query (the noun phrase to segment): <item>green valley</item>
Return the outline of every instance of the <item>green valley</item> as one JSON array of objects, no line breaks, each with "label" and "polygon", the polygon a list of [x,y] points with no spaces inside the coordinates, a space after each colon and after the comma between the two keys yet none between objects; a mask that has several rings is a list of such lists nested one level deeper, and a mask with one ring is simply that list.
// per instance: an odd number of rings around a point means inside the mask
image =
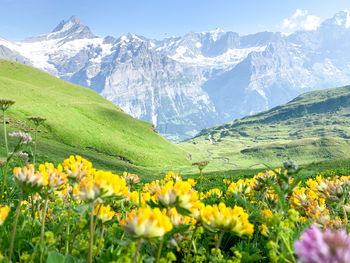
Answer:
[{"label": "green valley", "polygon": [[[120,172],[127,170],[141,175],[149,179],[162,175],[171,170],[175,172],[190,176],[197,174],[197,168],[191,166],[191,162],[205,160],[211,161],[205,171],[213,176],[228,174],[254,173],[255,169],[264,169],[265,165],[280,166],[282,160],[292,158],[302,165],[333,159],[346,159],[350,154],[350,86],[310,92],[302,95],[284,105],[225,124],[206,129],[191,140],[177,144],[172,144],[157,134],[151,123],[137,120],[122,112],[122,110],[93,91],[64,81],[38,70],[18,63],[0,60],[0,97],[14,98],[17,102],[8,112],[7,120],[10,131],[22,130],[33,133],[35,127],[27,121],[26,116],[39,115],[47,118],[39,137],[38,149],[39,159],[59,162],[72,154],[78,154],[92,161],[97,167]],[[0,152],[4,153],[4,148],[0,146]]]},{"label": "green valley", "polygon": [[282,160],[289,158],[296,160],[300,164],[305,164],[332,159],[343,159],[350,156],[350,85],[345,87],[335,88],[310,92],[303,94],[286,104],[274,108],[270,110],[249,116],[226,124],[203,130],[198,136],[182,144],[183,148],[192,153],[194,158],[200,159],[208,157],[212,160],[213,165],[219,169],[238,168],[258,168],[264,165],[279,166]]}]

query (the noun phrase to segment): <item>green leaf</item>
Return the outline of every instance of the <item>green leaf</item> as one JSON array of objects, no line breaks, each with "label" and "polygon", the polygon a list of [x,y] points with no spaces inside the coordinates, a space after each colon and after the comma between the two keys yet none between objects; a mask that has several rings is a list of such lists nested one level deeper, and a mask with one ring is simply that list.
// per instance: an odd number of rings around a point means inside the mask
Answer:
[{"label": "green leaf", "polygon": [[57,252],[53,251],[52,251],[48,253],[47,263],[65,263],[65,256]]},{"label": "green leaf", "polygon": [[69,255],[66,255],[64,262],[65,263],[75,263],[76,262],[75,258]]}]

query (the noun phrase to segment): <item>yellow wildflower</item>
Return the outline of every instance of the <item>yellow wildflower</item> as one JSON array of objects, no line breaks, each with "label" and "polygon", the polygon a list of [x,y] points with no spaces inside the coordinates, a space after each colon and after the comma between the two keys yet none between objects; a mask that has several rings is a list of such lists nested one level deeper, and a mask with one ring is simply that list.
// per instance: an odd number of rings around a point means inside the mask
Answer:
[{"label": "yellow wildflower", "polygon": [[101,191],[100,187],[98,183],[94,178],[90,177],[86,177],[81,180],[81,181],[73,190],[74,194],[82,200],[87,202],[91,202],[99,198]]},{"label": "yellow wildflower", "polygon": [[110,206],[105,206],[101,204],[96,206],[95,205],[94,212],[95,216],[98,213],[97,217],[104,223],[113,219],[113,218],[116,214],[111,208]]},{"label": "yellow wildflower", "polygon": [[222,196],[222,191],[216,188],[212,189],[211,189],[205,194],[205,198],[215,197],[215,196],[219,198]]},{"label": "yellow wildflower", "polygon": [[173,173],[175,172],[170,171],[165,177],[164,181],[165,183],[169,181],[172,181],[174,183],[177,181],[182,181],[182,177],[178,174]]},{"label": "yellow wildflower", "polygon": [[178,181],[174,183],[170,181],[163,186],[161,188],[156,194],[156,200],[161,204],[166,207],[179,207],[189,209],[194,205],[192,204],[198,200],[198,193],[194,190],[192,188],[191,182],[185,181]]},{"label": "yellow wildflower", "polygon": [[223,178],[223,183],[226,184],[230,184],[232,182],[230,180],[224,179]]},{"label": "yellow wildflower", "polygon": [[250,185],[245,181],[241,179],[240,179],[236,182],[232,182],[229,186],[227,190],[228,194],[232,193],[239,194],[246,194],[250,192],[251,190]]},{"label": "yellow wildflower", "polygon": [[[136,191],[132,191],[134,192],[130,192],[128,196],[130,201],[135,205],[138,206],[146,206],[146,202],[150,200],[151,200],[151,194],[149,192],[145,193],[143,193]],[[141,205],[140,203],[141,200]]]},{"label": "yellow wildflower", "polygon": [[10,210],[8,206],[1,206],[0,204],[0,225],[2,225],[8,216]]},{"label": "yellow wildflower", "polygon": [[264,222],[263,224],[259,226],[259,230],[260,230],[262,235],[267,236],[268,236],[267,233],[267,229],[268,231],[267,226]]},{"label": "yellow wildflower", "polygon": [[155,180],[157,181],[153,181],[150,183],[146,183],[143,188],[143,192],[148,192],[152,195],[156,193],[156,192],[160,190],[161,187],[159,183],[159,180]]},{"label": "yellow wildflower", "polygon": [[173,226],[168,216],[166,216],[165,211],[161,212],[159,208],[150,209],[152,208],[140,208],[134,210],[127,214],[127,218],[120,221],[120,224],[125,230],[128,234],[136,238],[150,238],[161,237],[168,232],[172,230]]},{"label": "yellow wildflower", "polygon": [[223,203],[218,204],[220,205],[212,205],[214,206],[207,205],[203,210],[202,215],[202,219],[209,228],[215,231],[223,230],[228,231],[234,233],[239,236],[246,235],[250,235],[254,232],[254,227],[248,220],[248,214],[244,212],[242,207],[235,206],[234,208],[228,207]]},{"label": "yellow wildflower", "polygon": [[140,182],[140,178],[135,174],[131,174],[126,172],[124,172],[122,178],[123,179],[125,180],[128,185],[132,185],[137,184]]},{"label": "yellow wildflower", "polygon": [[48,183],[47,182],[43,176],[43,174],[39,172],[35,172],[34,166],[31,164],[26,167],[15,167],[13,171],[14,176],[18,184],[23,188],[27,190],[37,190]]},{"label": "yellow wildflower", "polygon": [[64,169],[68,175],[68,177],[78,180],[80,180],[86,176],[94,174],[95,170],[95,169],[92,168],[92,163],[86,160],[80,156],[70,156],[68,159],[64,160],[63,165]]},{"label": "yellow wildflower", "polygon": [[46,163],[44,164],[40,164],[39,166],[39,170],[42,175],[44,180],[45,180],[45,186],[46,184],[49,188],[54,189],[60,188],[67,183],[67,174],[63,173],[63,169],[62,165],[58,165],[57,170],[52,163]]},{"label": "yellow wildflower", "polygon": [[188,216],[184,216],[178,213],[176,209],[177,208],[172,208],[168,211],[168,215],[172,223],[175,227],[179,226],[180,224],[185,225],[189,225],[189,224],[193,225],[197,222],[196,221],[195,219]]},{"label": "yellow wildflower", "polygon": [[117,175],[110,173],[112,172],[101,171],[97,171],[95,174],[94,178],[95,180],[98,184],[102,191],[102,192],[103,197],[126,197],[128,193],[128,188],[126,185],[126,181],[121,178]]},{"label": "yellow wildflower", "polygon": [[265,217],[267,219],[271,217],[273,213],[272,212],[270,209],[266,209],[261,211],[261,215]]}]

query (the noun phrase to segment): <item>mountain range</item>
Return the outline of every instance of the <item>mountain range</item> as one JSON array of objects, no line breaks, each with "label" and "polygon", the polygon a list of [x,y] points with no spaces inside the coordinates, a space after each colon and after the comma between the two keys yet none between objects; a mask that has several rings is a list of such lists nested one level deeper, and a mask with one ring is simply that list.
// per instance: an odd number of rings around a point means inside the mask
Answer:
[{"label": "mountain range", "polygon": [[225,32],[219,29],[207,32],[196,33],[192,32],[184,36],[155,40],[133,34],[129,34],[118,37],[98,37],[75,16],[66,21],[62,21],[51,33],[28,38],[22,41],[14,42],[0,38],[0,57],[36,67],[64,80],[93,89],[131,115],[136,118],[153,123],[158,132],[170,140],[177,141],[191,138],[204,128],[228,122],[238,118],[282,104],[307,91],[346,85],[350,82],[350,11],[341,11],[323,22],[315,31],[298,31],[289,35],[277,32],[264,32],[248,35],[240,35],[234,32]]}]

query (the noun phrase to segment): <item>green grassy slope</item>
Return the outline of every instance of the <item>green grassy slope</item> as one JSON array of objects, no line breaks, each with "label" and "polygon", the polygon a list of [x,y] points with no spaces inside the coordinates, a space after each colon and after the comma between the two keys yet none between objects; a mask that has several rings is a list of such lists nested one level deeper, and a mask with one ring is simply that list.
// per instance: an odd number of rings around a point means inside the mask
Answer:
[{"label": "green grassy slope", "polygon": [[239,167],[243,168],[258,167],[263,163],[271,165],[279,165],[283,159],[290,157],[303,164],[330,159],[341,159],[350,156],[350,86],[309,92],[304,94],[284,105],[276,107],[270,110],[249,116],[226,124],[203,130],[198,136],[189,141],[182,144],[183,149],[193,153],[194,158],[199,158],[209,157],[214,162],[216,167]]},{"label": "green grassy slope", "polygon": [[[172,144],[154,132],[150,123],[137,120],[122,112],[119,108],[102,97],[92,90],[69,83],[54,77],[39,70],[17,63],[4,60],[0,60],[0,97],[16,99],[16,103],[8,112],[10,130],[27,130],[31,128],[26,120],[26,116],[39,115],[47,118],[40,137],[41,142],[44,147],[38,147],[41,154],[54,158],[67,156],[73,151],[94,157],[103,158],[112,162],[111,166],[125,164],[126,166],[131,165],[119,160],[118,157],[122,157],[135,165],[153,167],[180,165],[185,165],[189,163],[186,157],[186,153],[177,146]],[[0,140],[4,141],[2,131]]]}]

